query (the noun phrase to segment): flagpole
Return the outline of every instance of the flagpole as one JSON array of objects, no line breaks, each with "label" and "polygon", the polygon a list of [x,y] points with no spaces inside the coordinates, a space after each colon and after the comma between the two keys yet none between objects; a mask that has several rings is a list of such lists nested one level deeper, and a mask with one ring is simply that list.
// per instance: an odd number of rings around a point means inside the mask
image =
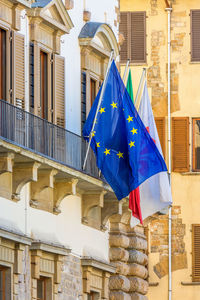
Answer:
[{"label": "flagpole", "polygon": [[127,62],[123,77],[123,81],[125,86],[126,86],[125,81],[125,80],[127,76],[128,71],[130,67],[129,65],[130,63],[130,59],[128,59]]},{"label": "flagpole", "polygon": [[142,86],[143,80],[146,73],[146,68],[143,68],[143,70],[139,85],[136,96],[135,101],[135,107],[136,107],[138,99],[138,97],[140,93]]},{"label": "flagpole", "polygon": [[91,143],[92,137],[92,133],[94,129],[98,112],[102,101],[103,95],[104,93],[107,80],[109,71],[111,66],[111,64],[113,60],[114,51],[112,48],[112,51],[111,51],[108,65],[105,77],[102,88],[98,104],[92,127],[89,137],[89,141],[87,149],[86,154],[83,165],[83,168],[81,169],[85,170],[87,160],[89,152],[89,150]]}]

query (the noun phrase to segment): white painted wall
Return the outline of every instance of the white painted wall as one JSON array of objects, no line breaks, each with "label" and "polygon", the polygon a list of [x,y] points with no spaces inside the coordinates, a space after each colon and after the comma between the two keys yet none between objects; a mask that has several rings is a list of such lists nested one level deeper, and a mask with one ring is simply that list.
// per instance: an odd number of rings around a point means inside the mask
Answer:
[{"label": "white painted wall", "polygon": [[60,207],[61,209],[61,214],[56,215],[30,207],[29,205],[30,197],[30,185],[26,184],[22,190],[21,195],[21,200],[16,203],[0,197],[1,208],[0,211],[0,228],[4,228],[10,231],[18,232],[22,234],[26,234],[34,239],[44,241],[42,242],[58,243],[70,247],[73,253],[80,256],[90,256],[105,260],[108,260],[108,232],[102,232],[84,225],[81,222],[81,198],[76,196],[70,196],[65,198],[62,202]]}]

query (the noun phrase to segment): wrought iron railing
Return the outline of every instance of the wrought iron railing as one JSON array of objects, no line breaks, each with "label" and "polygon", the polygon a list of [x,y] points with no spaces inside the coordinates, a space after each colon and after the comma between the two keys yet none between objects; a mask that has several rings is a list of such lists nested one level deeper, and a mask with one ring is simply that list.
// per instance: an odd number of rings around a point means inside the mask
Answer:
[{"label": "wrought iron railing", "polygon": [[[4,139],[12,143],[46,157],[73,168],[82,172],[82,167],[87,147],[87,142],[80,136],[51,123],[19,108],[0,99],[0,138]],[[84,172],[99,179],[99,173],[96,164],[95,156],[91,149],[90,149],[85,171]]]}]

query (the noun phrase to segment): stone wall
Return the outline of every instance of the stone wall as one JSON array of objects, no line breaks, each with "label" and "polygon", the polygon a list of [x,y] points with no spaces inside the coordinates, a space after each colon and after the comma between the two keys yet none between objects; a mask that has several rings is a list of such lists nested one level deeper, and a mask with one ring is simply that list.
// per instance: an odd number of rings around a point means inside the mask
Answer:
[{"label": "stone wall", "polygon": [[110,236],[109,240],[110,244],[110,259],[112,263],[116,266],[116,274],[110,277],[109,287],[110,289],[110,300],[145,300],[147,299],[146,295],[148,290],[148,284],[147,280],[148,272],[146,267],[147,265],[147,257],[145,253],[147,247],[147,243],[146,238],[144,234],[144,228],[140,226],[135,227],[131,229],[129,223],[129,222],[124,223],[121,216],[117,215],[110,218]]},{"label": "stone wall", "polygon": [[[149,227],[150,229],[150,253],[159,253],[159,262],[153,266],[154,271],[159,278],[165,277],[168,273],[168,215],[160,216],[151,222]],[[172,209],[172,271],[174,271],[187,268],[187,255],[185,248],[184,238],[185,234],[185,224],[182,223],[181,214],[181,206],[173,206]]]},{"label": "stone wall", "polygon": [[58,300],[76,300],[81,294],[82,296],[82,277],[81,262],[80,258],[73,255],[69,255],[64,258],[63,262],[62,271],[61,284],[59,285],[58,292]]}]

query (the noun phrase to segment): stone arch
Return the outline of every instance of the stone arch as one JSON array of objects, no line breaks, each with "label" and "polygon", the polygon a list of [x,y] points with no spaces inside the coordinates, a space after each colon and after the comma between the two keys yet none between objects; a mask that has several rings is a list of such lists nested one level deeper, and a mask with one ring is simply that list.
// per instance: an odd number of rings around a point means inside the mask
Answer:
[{"label": "stone arch", "polygon": [[[113,31],[109,25],[104,23],[92,22],[87,22],[83,27],[79,35],[79,42],[81,46],[91,47],[92,48],[96,48],[97,53],[98,52],[102,52],[105,56],[109,56],[109,54],[112,48],[114,51],[114,55],[116,58],[119,54],[119,48],[117,40],[115,35]],[[97,38],[101,42],[102,46],[97,42]]]}]

